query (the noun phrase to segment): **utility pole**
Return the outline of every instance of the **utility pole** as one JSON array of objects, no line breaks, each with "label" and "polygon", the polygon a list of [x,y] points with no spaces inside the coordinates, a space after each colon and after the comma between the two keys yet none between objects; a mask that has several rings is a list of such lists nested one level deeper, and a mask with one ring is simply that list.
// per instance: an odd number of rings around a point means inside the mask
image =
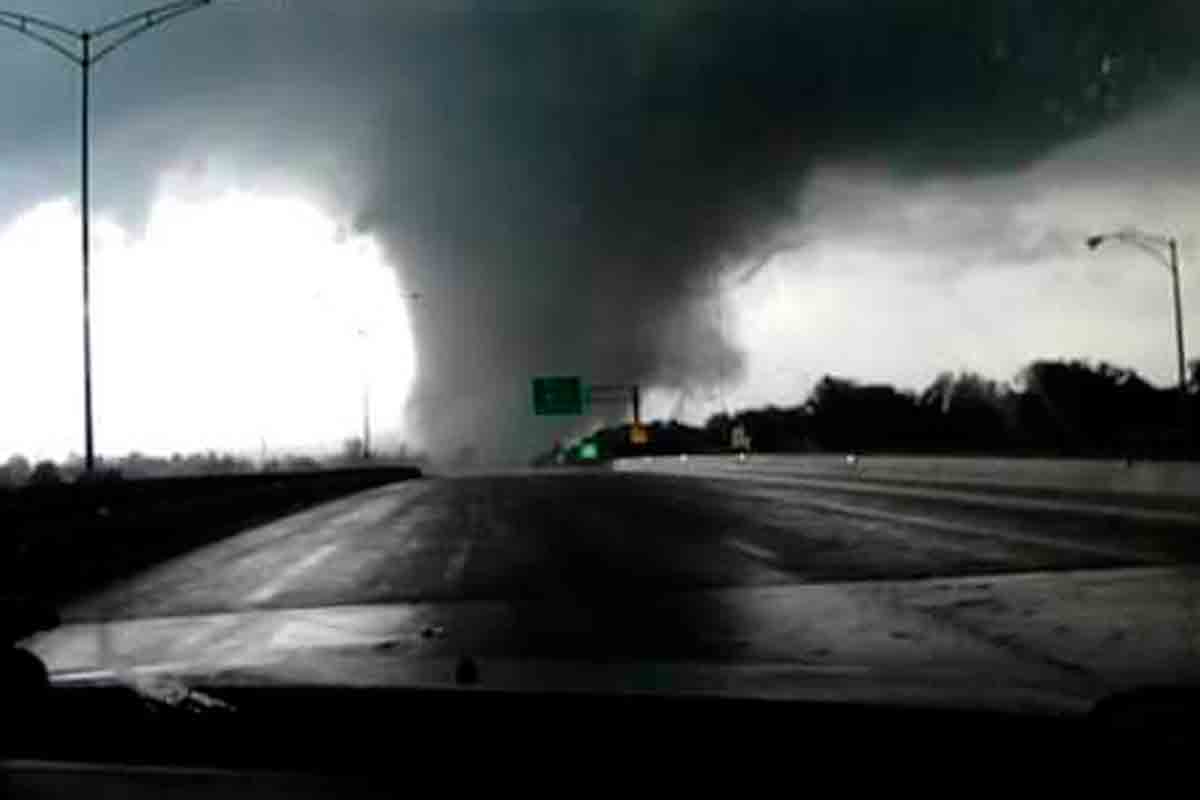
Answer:
[{"label": "utility pole", "polygon": [[[210,4],[212,0],[179,0],[133,14],[90,30],[77,30],[43,19],[22,13],[0,10],[0,26],[6,27],[52,49],[79,67],[81,74],[81,205],[84,402],[85,469],[91,475],[95,466],[91,355],[90,285],[89,111],[90,69],[112,51],[139,35],[173,18]],[[100,48],[93,53],[93,43]]]},{"label": "utility pole", "polygon": [[644,445],[648,442],[647,433],[641,422],[641,397],[639,384],[611,384],[609,385],[597,385],[591,386],[588,393],[590,402],[628,402],[632,415],[632,427],[630,432],[631,442],[637,445]]},{"label": "utility pole", "polygon": [[638,385],[607,384],[589,386],[588,395],[589,402],[629,402],[634,425],[640,425],[640,389]]}]

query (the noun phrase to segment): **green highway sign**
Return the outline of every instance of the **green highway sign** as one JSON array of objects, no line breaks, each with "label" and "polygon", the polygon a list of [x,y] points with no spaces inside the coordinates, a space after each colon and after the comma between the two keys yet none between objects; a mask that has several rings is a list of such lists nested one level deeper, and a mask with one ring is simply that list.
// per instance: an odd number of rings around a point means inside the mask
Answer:
[{"label": "green highway sign", "polygon": [[578,415],[583,413],[584,401],[584,392],[580,377],[539,377],[532,380],[534,410],[536,415]]}]

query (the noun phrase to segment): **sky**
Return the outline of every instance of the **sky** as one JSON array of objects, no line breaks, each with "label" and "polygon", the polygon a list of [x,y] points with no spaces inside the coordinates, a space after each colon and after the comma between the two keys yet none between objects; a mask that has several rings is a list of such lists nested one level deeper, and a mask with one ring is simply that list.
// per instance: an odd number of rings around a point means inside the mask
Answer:
[{"label": "sky", "polygon": [[[1132,225],[1181,239],[1186,336],[1200,347],[1200,254],[1193,230],[1200,204],[1200,158],[1192,144],[1200,117],[1199,12],[1185,0],[1060,2],[635,2],[219,0],[122,46],[94,68],[92,157],[97,445],[103,453],[336,448],[360,430],[364,389],[373,427],[385,443],[407,442],[450,461],[516,461],[626,411],[612,406],[582,420],[532,416],[529,378],[577,374],[587,383],[637,383],[646,388],[648,414],[696,420],[727,406],[798,403],[824,373],[918,389],[943,370],[971,369],[1004,380],[1033,358],[1108,359],[1167,386],[1174,376],[1169,277],[1161,265],[1131,247],[1083,248],[1087,234]],[[1,28],[0,135],[0,455],[60,456],[81,449],[78,244],[78,70],[49,50]],[[14,2],[11,8],[85,28],[145,7],[140,2]]]}]

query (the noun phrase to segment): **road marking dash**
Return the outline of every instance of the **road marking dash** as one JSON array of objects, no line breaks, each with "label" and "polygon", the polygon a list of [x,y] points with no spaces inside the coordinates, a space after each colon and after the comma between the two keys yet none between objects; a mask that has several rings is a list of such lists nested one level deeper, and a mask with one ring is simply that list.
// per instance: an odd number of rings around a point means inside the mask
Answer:
[{"label": "road marking dash", "polygon": [[775,552],[741,540],[731,538],[727,538],[723,541],[727,546],[753,558],[768,561],[774,563],[778,562],[778,556]]},{"label": "road marking dash", "polygon": [[338,544],[331,543],[322,546],[286,569],[275,578],[251,594],[248,598],[248,603],[257,604],[269,600],[280,593],[293,580],[325,560],[337,550]]},{"label": "road marking dash", "polygon": [[446,584],[454,584],[459,581],[463,573],[473,547],[473,541],[469,539],[465,539],[459,548],[450,558],[444,572],[443,579]]}]

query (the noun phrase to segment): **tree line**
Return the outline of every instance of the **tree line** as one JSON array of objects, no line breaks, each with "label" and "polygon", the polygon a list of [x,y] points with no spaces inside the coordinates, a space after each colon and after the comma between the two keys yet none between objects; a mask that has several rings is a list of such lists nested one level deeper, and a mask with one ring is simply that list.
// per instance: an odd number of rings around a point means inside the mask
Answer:
[{"label": "tree line", "polygon": [[[322,456],[294,454],[278,454],[265,458],[253,459],[243,455],[214,451],[158,456],[135,452],[119,457],[99,458],[95,478],[101,480],[182,477],[243,474],[269,472],[303,472],[370,465],[416,464],[424,462],[425,455],[410,450],[403,445],[369,455],[365,454],[360,440],[348,439],[338,453]],[[0,465],[0,489],[73,483],[85,474],[83,458],[75,454],[62,461],[42,460],[34,462],[20,454],[13,454]]]},{"label": "tree line", "polygon": [[[651,424],[648,444],[632,445],[628,425],[603,429],[590,436],[604,458],[654,454],[721,452],[731,450],[734,430],[739,427],[750,439],[754,452],[867,452],[1034,455],[1093,458],[1194,458],[1200,456],[1200,361],[1191,361],[1186,390],[1154,388],[1133,370],[1102,362],[1038,360],[1023,368],[1011,382],[998,382],[972,372],[942,373],[922,391],[906,391],[887,384],[864,383],[828,375],[821,379],[802,402],[788,406],[775,405],[713,415],[700,427],[671,422]],[[534,459],[541,464],[561,460],[555,452]]]}]

